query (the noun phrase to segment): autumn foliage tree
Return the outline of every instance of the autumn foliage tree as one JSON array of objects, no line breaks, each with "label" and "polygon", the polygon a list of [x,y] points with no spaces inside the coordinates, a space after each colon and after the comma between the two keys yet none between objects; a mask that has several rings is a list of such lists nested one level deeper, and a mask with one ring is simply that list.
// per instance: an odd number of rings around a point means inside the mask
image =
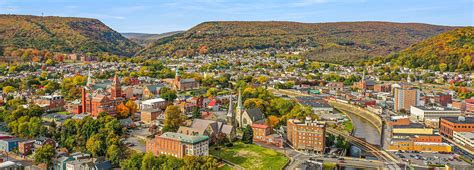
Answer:
[{"label": "autumn foliage tree", "polygon": [[179,126],[180,126],[184,123],[185,119],[185,118],[178,106],[171,105],[167,107],[164,114],[165,114],[164,124],[163,131],[174,131],[178,130]]},{"label": "autumn foliage tree", "polygon": [[273,128],[274,127],[276,127],[279,123],[280,122],[279,118],[273,115],[271,115],[267,118],[266,123],[267,125]]},{"label": "autumn foliage tree", "polygon": [[121,103],[121,104],[117,106],[118,117],[123,118],[124,118],[128,117],[130,113],[130,109],[123,103]]}]

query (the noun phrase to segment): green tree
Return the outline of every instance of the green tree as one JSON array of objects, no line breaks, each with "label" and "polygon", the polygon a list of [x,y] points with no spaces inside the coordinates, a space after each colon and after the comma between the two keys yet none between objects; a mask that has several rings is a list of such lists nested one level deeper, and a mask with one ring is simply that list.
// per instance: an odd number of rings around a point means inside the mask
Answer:
[{"label": "green tree", "polygon": [[6,86],[4,87],[3,88],[3,92],[4,94],[8,94],[17,90],[13,87],[11,86]]},{"label": "green tree", "polygon": [[144,156],[144,154],[142,153],[135,153],[128,159],[124,160],[120,162],[120,167],[123,169],[139,169],[137,168],[141,167],[142,160]]},{"label": "green tree", "polygon": [[34,154],[34,162],[37,164],[43,163],[49,166],[53,164],[52,160],[56,154],[56,152],[55,148],[51,145],[47,144],[48,145],[44,145],[36,150]]},{"label": "green tree", "polygon": [[105,155],[106,148],[106,144],[105,142],[102,134],[94,134],[96,135],[92,135],[87,141],[86,145],[86,149],[95,157],[97,157]]},{"label": "green tree", "polygon": [[174,90],[172,90],[166,87],[164,87],[160,89],[160,97],[166,100],[167,101],[174,101],[177,97],[176,91]]},{"label": "green tree", "polygon": [[106,156],[107,160],[111,161],[112,164],[116,166],[119,165],[120,162],[122,158],[122,152],[118,145],[112,145],[108,147],[107,150]]},{"label": "green tree", "polygon": [[242,142],[246,144],[252,144],[253,140],[253,131],[251,127],[249,126],[251,125],[247,125],[243,130]]}]

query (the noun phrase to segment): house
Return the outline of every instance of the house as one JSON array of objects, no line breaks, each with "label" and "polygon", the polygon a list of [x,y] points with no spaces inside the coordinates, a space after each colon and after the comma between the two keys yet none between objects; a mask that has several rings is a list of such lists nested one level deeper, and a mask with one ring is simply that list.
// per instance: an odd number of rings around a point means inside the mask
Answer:
[{"label": "house", "polygon": [[161,84],[156,84],[158,85],[150,85],[144,86],[142,94],[143,96],[143,98],[147,99],[152,98],[159,94],[160,89],[165,86]]},{"label": "house", "polygon": [[47,144],[52,145],[50,146],[56,147],[56,143],[53,139],[45,137],[39,137],[36,139],[35,140],[34,144],[36,148],[37,148],[41,147]]},{"label": "house", "polygon": [[23,155],[27,155],[31,154],[34,147],[34,142],[36,141],[32,140],[28,140],[26,141],[22,141],[18,143],[18,149],[19,153]]},{"label": "house", "polygon": [[88,158],[86,159],[78,159],[66,162],[66,170],[108,170],[112,168],[110,161],[106,160],[103,158]]},{"label": "house", "polygon": [[18,148],[18,142],[21,140],[17,138],[9,138],[7,139],[1,139],[0,142],[0,151],[8,152],[12,152],[14,150]]},{"label": "house", "polygon": [[260,142],[263,143],[267,144],[274,145],[280,148],[283,148],[283,138],[277,134],[273,133],[273,129],[269,126],[264,124],[257,124],[255,123],[251,125],[253,132],[253,142],[256,143]]},{"label": "house", "polygon": [[10,170],[23,169],[24,169],[24,165],[21,164],[21,163],[10,161],[7,161],[0,163],[0,169]]}]

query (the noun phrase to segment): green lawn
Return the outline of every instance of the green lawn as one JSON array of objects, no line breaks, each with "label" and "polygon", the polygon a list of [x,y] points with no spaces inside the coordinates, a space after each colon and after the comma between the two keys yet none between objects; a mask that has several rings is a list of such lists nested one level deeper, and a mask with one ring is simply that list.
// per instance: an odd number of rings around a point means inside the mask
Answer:
[{"label": "green lawn", "polygon": [[226,147],[219,150],[211,149],[210,153],[215,156],[226,160],[236,164],[244,168],[249,169],[274,169],[272,170],[282,169],[288,160],[288,158],[283,154],[270,149],[265,148],[257,145],[248,144],[244,144],[240,142],[236,142],[233,147],[228,148]]},{"label": "green lawn", "polygon": [[218,168],[218,170],[232,170],[234,169],[230,166],[226,164],[223,166]]}]

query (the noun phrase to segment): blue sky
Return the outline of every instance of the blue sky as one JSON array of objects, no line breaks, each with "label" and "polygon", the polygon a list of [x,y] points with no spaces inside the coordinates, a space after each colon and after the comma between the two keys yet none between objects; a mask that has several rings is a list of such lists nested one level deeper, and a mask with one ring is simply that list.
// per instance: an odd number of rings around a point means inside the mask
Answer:
[{"label": "blue sky", "polygon": [[474,0],[0,0],[0,14],[19,14],[57,16],[66,16],[96,18],[119,32],[129,32],[160,33],[178,30],[185,30],[205,21],[240,20],[276,21],[277,20],[307,22],[369,21],[417,22],[441,25],[468,26],[474,26]]}]

